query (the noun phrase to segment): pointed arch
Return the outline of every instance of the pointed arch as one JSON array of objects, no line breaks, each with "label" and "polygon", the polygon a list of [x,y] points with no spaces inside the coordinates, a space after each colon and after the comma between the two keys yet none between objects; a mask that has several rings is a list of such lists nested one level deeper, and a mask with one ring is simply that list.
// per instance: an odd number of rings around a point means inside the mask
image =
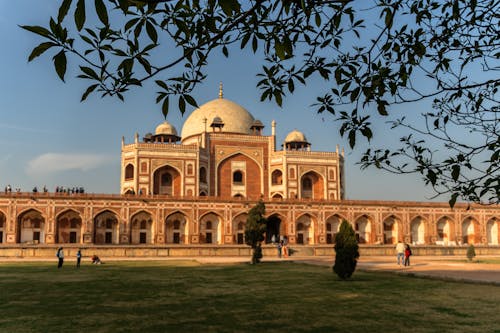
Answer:
[{"label": "pointed arch", "polygon": [[436,239],[436,243],[442,245],[447,245],[451,242],[455,242],[454,236],[455,234],[454,221],[448,215],[444,215],[437,219],[436,226],[436,231],[437,235]]},{"label": "pointed arch", "polygon": [[419,215],[413,218],[410,222],[410,232],[411,240],[412,244],[417,245],[421,245],[425,244],[425,233],[426,235],[425,221],[423,217]]},{"label": "pointed arch", "polygon": [[222,244],[223,221],[222,217],[218,213],[212,212],[208,212],[199,217],[199,222],[200,242],[210,244]]},{"label": "pointed arch", "polygon": [[119,222],[118,215],[113,210],[105,209],[95,215],[94,220],[94,235],[93,239],[95,244],[119,244]]},{"label": "pointed arch", "polygon": [[83,243],[83,234],[82,230],[83,226],[82,220],[80,212],[73,209],[67,209],[57,214],[56,219],[56,234],[55,243]]},{"label": "pointed arch", "polygon": [[165,219],[165,243],[176,244],[187,244],[189,237],[189,224],[188,215],[184,212],[180,210],[170,213]]},{"label": "pointed arch", "polygon": [[384,241],[383,239],[384,244],[395,244],[403,240],[403,233],[401,220],[394,214],[390,214],[390,215],[383,219],[383,233]]},{"label": "pointed arch", "polygon": [[335,243],[335,237],[338,231],[343,220],[348,220],[339,214],[334,214],[330,216],[325,220],[325,226],[326,242],[327,244],[331,244]]},{"label": "pointed arch", "polygon": [[493,217],[488,220],[486,224],[486,232],[487,244],[490,245],[499,245],[500,241],[500,225],[499,227],[500,222],[497,218]]},{"label": "pointed arch", "polygon": [[480,226],[478,221],[473,216],[469,216],[464,219],[463,219],[461,224],[462,238],[462,243],[465,244],[477,244],[481,242],[480,231]]},{"label": "pointed arch", "polygon": [[33,208],[29,208],[19,213],[17,221],[17,228],[16,241],[20,243],[45,243],[45,218],[43,214],[38,210]]},{"label": "pointed arch", "polygon": [[238,214],[233,217],[232,225],[233,243],[240,244],[244,244],[245,242],[244,236],[245,228],[248,216],[248,213],[244,212]]},{"label": "pointed arch", "polygon": [[6,217],[5,213],[1,210],[0,211],[0,243],[5,243],[6,237],[6,232],[7,228],[6,221]]},{"label": "pointed arch", "polygon": [[153,244],[153,225],[154,227],[153,215],[149,211],[145,210],[140,210],[132,215],[130,219],[130,244]]},{"label": "pointed arch", "polygon": [[296,244],[316,244],[316,238],[315,236],[317,228],[316,224],[317,218],[313,215],[309,213],[304,213],[297,218],[295,222],[295,228]]},{"label": "pointed arch", "polygon": [[160,166],[153,171],[153,194],[175,196],[181,196],[182,194],[181,186],[182,186],[182,175],[181,171],[174,167],[168,164]]},{"label": "pointed arch", "polygon": [[373,219],[370,215],[366,214],[362,214],[356,218],[354,224],[354,228],[358,242],[361,244],[373,244],[374,235],[373,228]]},{"label": "pointed arch", "polygon": [[227,156],[216,165],[216,178],[215,182],[216,186],[215,192],[217,196],[228,198],[233,196],[238,193],[247,198],[259,198],[264,191],[262,179],[263,172],[260,163],[253,157],[242,152],[236,152]]},{"label": "pointed arch", "polygon": [[318,200],[325,199],[324,192],[325,186],[324,181],[325,177],[316,171],[311,170],[302,174],[300,178],[300,197],[304,199],[314,199]]}]

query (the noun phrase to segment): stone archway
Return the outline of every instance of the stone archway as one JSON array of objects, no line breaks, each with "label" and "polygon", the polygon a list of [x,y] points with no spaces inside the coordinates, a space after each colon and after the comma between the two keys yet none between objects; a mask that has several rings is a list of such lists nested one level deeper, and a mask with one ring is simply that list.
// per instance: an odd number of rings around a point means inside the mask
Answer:
[{"label": "stone archway", "polygon": [[153,177],[153,194],[165,195],[174,196],[180,196],[182,192],[181,189],[181,176],[179,172],[174,168],[168,165],[166,165],[156,170],[155,171]]},{"label": "stone archway", "polygon": [[395,244],[399,241],[397,240],[402,240],[402,225],[398,218],[396,216],[392,215],[383,220],[383,230],[384,244]]},{"label": "stone archway", "polygon": [[462,223],[461,229],[462,233],[462,240],[461,240],[463,244],[477,244],[481,242],[480,236],[479,233],[480,230],[478,221],[471,217],[467,217]]},{"label": "stone archway", "polygon": [[420,245],[425,244],[425,223],[421,216],[416,216],[410,223],[411,236],[411,240],[412,244],[416,245]]},{"label": "stone archway", "polygon": [[201,218],[199,223],[200,227],[200,243],[213,244],[222,244],[222,222],[220,216],[214,213],[208,213]]},{"label": "stone archway", "polygon": [[189,224],[186,215],[181,212],[176,212],[169,215],[165,220],[165,243],[176,244],[187,244],[189,236]]},{"label": "stone archway", "polygon": [[31,243],[36,244],[41,243],[45,243],[45,220],[41,213],[35,209],[31,209],[18,216],[17,242],[22,243]]},{"label": "stone archway", "polygon": [[82,243],[82,219],[79,213],[73,210],[67,210],[57,216],[56,221],[56,236],[55,243]]},{"label": "stone archway", "polygon": [[95,216],[94,221],[94,244],[119,244],[119,224],[117,216],[114,212],[107,210],[102,212]]},{"label": "stone archway", "polygon": [[5,243],[6,235],[6,218],[5,214],[1,211],[0,212],[0,243]]},{"label": "stone archway", "polygon": [[245,227],[248,216],[248,214],[244,213],[240,214],[233,218],[232,225],[233,243],[238,244],[243,244],[245,243],[245,239],[244,235],[245,231]]},{"label": "stone archway", "polygon": [[143,211],[141,211],[132,216],[130,224],[130,244],[153,244],[153,230],[152,232],[153,225],[153,221],[152,217],[150,213]]},{"label": "stone archway", "polygon": [[372,223],[369,217],[365,215],[362,215],[355,220],[355,228],[356,237],[359,243],[362,244],[371,244],[372,242]]},{"label": "stone archway", "polygon": [[486,227],[487,244],[490,245],[499,245],[500,241],[499,225],[499,221],[495,218],[492,218],[487,222]]},{"label": "stone archway", "polygon": [[311,244],[315,244],[315,221],[312,216],[308,214],[304,214],[297,219],[295,223],[296,239],[296,244],[302,244],[306,245]]},{"label": "stone archway", "polygon": [[439,245],[447,245],[451,242],[453,241],[454,242],[453,236],[454,234],[454,230],[452,221],[449,217],[445,216],[439,219],[436,224],[437,232],[436,244]]},{"label": "stone archway", "polygon": [[330,217],[325,221],[326,237],[326,242],[327,244],[331,244],[335,243],[335,236],[338,232],[340,227],[340,225],[343,219],[338,215],[337,214]]},{"label": "stone archway", "polygon": [[310,171],[302,175],[300,182],[301,187],[300,190],[300,197],[304,199],[315,199],[317,200],[324,199],[324,181],[322,176],[316,172]]}]

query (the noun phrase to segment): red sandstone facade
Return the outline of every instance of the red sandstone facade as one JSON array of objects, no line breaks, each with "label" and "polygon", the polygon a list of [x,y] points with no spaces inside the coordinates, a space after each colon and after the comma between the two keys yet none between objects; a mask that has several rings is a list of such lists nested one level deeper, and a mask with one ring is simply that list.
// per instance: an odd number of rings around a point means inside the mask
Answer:
[{"label": "red sandstone facade", "polygon": [[263,125],[242,107],[223,98],[221,92],[220,98],[205,104],[191,114],[186,121],[179,138],[174,127],[166,122],[158,126],[154,134],[147,134],[140,140],[137,134],[133,143],[122,142],[121,195],[104,195],[45,193],[12,193],[0,194],[0,244],[105,244],[126,245],[215,244],[224,245],[244,243],[244,228],[249,209],[259,200],[264,200],[268,219],[267,239],[286,237],[291,244],[317,245],[331,244],[342,220],[350,221],[361,244],[393,244],[400,240],[417,245],[499,244],[500,210],[497,206],[487,206],[458,204],[452,209],[445,203],[436,203],[369,201],[344,201],[344,158],[342,152],[314,152],[304,134],[298,131],[290,132],[280,149],[276,148],[276,125],[273,121],[270,137],[263,135]]}]

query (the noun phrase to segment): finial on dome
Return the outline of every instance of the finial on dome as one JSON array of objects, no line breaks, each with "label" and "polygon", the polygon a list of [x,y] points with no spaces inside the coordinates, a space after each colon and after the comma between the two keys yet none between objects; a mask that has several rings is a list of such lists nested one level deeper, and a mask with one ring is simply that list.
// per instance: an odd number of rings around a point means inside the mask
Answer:
[{"label": "finial on dome", "polygon": [[220,82],[219,89],[219,98],[222,99],[223,97],[223,84],[224,83]]}]

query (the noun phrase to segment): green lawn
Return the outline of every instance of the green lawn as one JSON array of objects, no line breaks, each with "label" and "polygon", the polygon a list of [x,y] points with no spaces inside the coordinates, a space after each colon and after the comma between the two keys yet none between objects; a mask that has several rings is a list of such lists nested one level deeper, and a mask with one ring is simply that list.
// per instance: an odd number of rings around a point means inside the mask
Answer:
[{"label": "green lawn", "polygon": [[500,287],[485,285],[448,282],[390,274],[357,272],[351,281],[339,281],[328,267],[283,262],[262,264],[254,266],[246,264],[224,265],[200,265],[194,262],[111,262],[99,266],[86,263],[78,271],[71,262],[58,271],[55,263],[0,263],[0,332],[203,332],[482,332],[500,332]]}]

